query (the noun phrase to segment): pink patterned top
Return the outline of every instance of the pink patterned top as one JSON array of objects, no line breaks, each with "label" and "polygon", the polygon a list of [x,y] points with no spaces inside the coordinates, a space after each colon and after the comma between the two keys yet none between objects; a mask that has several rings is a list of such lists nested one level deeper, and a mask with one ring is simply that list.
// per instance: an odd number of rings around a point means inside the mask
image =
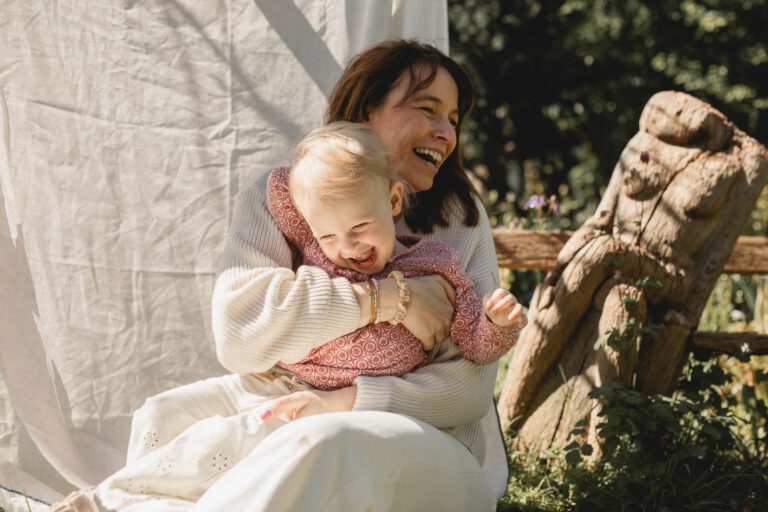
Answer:
[{"label": "pink patterned top", "polygon": [[[394,326],[383,322],[362,328],[315,348],[304,359],[292,364],[280,362],[279,366],[297,375],[310,385],[323,390],[332,390],[351,385],[357,376],[401,376],[427,363],[427,356],[420,341],[402,325]],[[519,322],[510,327],[499,327],[486,317],[480,301],[474,292],[474,284],[458,269],[456,251],[443,242],[421,239],[417,237],[398,237],[407,248],[391,259],[380,273],[371,277],[384,279],[394,270],[399,270],[406,277],[416,277],[431,274],[441,274],[455,289],[455,314],[451,328],[451,336],[465,358],[480,364],[488,364],[497,360],[514,345],[524,324]],[[268,208],[277,225],[292,247],[302,253],[303,264],[321,267],[333,277],[343,277],[353,282],[365,282],[369,277],[355,270],[343,268],[331,262],[324,254],[306,222],[290,200],[287,183],[290,168],[276,168],[270,175],[268,185]]]}]

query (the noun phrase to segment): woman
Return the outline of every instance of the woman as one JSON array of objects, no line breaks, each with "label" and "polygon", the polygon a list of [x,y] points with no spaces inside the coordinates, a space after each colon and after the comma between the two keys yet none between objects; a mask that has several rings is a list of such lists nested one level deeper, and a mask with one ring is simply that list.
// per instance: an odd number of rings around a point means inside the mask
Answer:
[{"label": "woman", "polygon": [[[248,485],[264,478],[275,482],[270,501],[279,510],[369,510],[436,510],[492,510],[501,488],[492,489],[481,465],[486,457],[486,444],[501,450],[498,428],[493,439],[484,439],[481,418],[493,414],[492,393],[497,366],[482,367],[439,351],[435,363],[404,377],[359,377],[352,387],[328,393],[299,393],[279,400],[273,412],[299,410],[298,417],[329,411],[387,411],[307,417],[280,429],[216,484],[201,500],[201,505],[228,496],[226,504],[263,505],[262,489]],[[398,234],[416,233],[450,243],[463,255],[462,267],[475,282],[478,294],[486,294],[498,286],[498,271],[488,221],[465,175],[457,148],[461,125],[473,102],[472,84],[464,71],[452,60],[431,47],[408,41],[383,42],[359,54],[348,65],[330,98],[325,121],[366,122],[383,141],[393,163],[401,168],[401,176],[418,194],[417,205],[398,225]],[[320,270],[300,267],[296,274],[280,266],[289,266],[289,250],[266,215],[262,180],[243,193],[214,295],[214,324],[220,361],[232,371],[247,372],[268,370],[278,360],[297,360],[324,342],[353,330],[369,321],[368,297],[364,287],[326,278]],[[439,279],[408,282],[413,297],[405,324],[428,348],[446,336],[452,308]],[[306,435],[311,447],[286,447],[281,468],[259,463],[277,446]],[[382,303],[396,304],[396,289],[382,290]],[[265,249],[265,235],[282,243]],[[268,280],[270,285],[254,290],[256,280]],[[276,316],[264,322],[266,309]],[[264,289],[273,291],[265,301]],[[328,466],[340,468],[329,473]]]},{"label": "woman", "polygon": [[[406,280],[412,297],[403,323],[431,353],[433,363],[403,377],[358,377],[352,386],[329,392],[301,391],[276,400],[270,408],[275,417],[286,414],[294,420],[275,431],[203,493],[195,505],[168,501],[166,510],[493,510],[506,478],[505,458],[492,400],[497,365],[480,366],[462,359],[450,343],[440,344],[450,330],[453,291],[441,277],[430,276]],[[133,428],[128,456],[129,462],[169,440],[199,420],[216,415],[232,416],[247,408],[253,374],[270,371],[278,361],[295,362],[306,356],[312,349],[365,325],[371,317],[369,296],[365,286],[329,277],[322,269],[297,265],[294,255],[266,210],[266,173],[241,192],[213,296],[213,324],[218,356],[224,367],[240,374],[193,384],[152,397],[134,416],[134,424],[151,424],[153,416],[167,418],[170,410],[177,411],[174,421],[158,424],[154,432]],[[401,168],[401,176],[417,193],[417,205],[397,224],[398,235],[416,234],[450,243],[462,256],[461,267],[474,282],[480,297],[498,287],[498,272],[488,220],[463,171],[457,147],[461,126],[474,101],[470,79],[456,63],[432,47],[411,41],[389,41],[366,50],[351,60],[330,98],[326,121],[366,122],[383,141],[393,164]],[[398,301],[395,280],[383,280],[380,289],[382,317],[394,316]],[[211,464],[221,464],[225,454]]]}]

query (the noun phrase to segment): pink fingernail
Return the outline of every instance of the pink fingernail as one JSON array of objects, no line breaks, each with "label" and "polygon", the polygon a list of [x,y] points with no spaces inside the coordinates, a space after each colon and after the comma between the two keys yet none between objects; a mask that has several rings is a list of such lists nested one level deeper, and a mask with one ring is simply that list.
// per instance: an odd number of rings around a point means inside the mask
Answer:
[{"label": "pink fingernail", "polygon": [[272,411],[268,409],[264,410],[260,416],[261,421],[262,420],[266,420],[269,419],[272,415]]}]

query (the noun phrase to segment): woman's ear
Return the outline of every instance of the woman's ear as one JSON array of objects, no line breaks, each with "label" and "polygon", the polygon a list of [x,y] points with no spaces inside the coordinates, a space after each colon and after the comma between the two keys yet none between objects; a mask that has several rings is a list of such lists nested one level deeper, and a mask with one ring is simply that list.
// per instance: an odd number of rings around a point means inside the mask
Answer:
[{"label": "woman's ear", "polygon": [[394,181],[390,187],[390,200],[392,215],[394,217],[400,214],[402,210],[403,205],[403,201],[404,187],[403,182],[399,181]]}]

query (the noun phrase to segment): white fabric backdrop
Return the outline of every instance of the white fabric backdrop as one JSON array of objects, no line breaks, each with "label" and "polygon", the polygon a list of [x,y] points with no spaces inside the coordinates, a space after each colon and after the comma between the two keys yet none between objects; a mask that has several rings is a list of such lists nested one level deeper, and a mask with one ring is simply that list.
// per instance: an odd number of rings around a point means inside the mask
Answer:
[{"label": "white fabric backdrop", "polygon": [[[447,51],[447,14],[444,0],[0,0],[0,371],[0,484],[51,502],[77,486],[96,483],[123,463],[132,412],[146,397],[176,385],[224,373],[214,357],[209,308],[213,280],[238,187],[254,174],[288,161],[293,143],[320,122],[327,96],[350,55],[386,37],[416,37]],[[7,492],[0,490],[0,504],[12,510],[27,510]]]}]

